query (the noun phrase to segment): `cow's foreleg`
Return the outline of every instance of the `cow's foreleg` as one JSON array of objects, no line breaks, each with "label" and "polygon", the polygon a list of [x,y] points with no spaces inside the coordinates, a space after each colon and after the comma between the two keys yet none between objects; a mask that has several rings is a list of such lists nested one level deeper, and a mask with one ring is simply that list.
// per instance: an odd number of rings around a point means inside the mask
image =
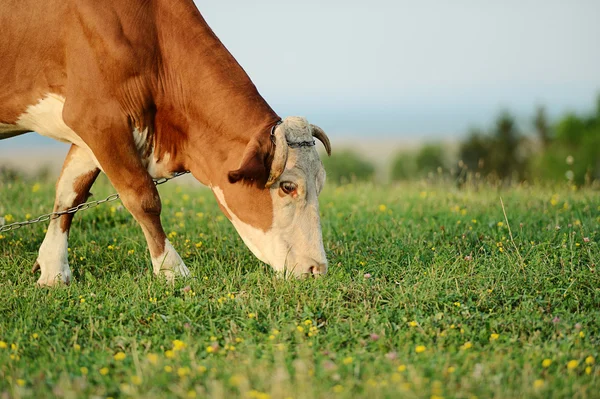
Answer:
[{"label": "cow's foreleg", "polygon": [[[39,255],[32,270],[41,269],[41,275],[37,283],[41,286],[49,286],[58,283],[69,283],[71,279],[71,273],[68,262],[68,237],[71,224],[74,214],[66,214],[50,221],[46,235],[39,250]],[[81,204],[88,198],[90,189],[100,171],[85,149],[72,145],[64,163],[61,174],[56,185],[56,194],[54,212],[62,211]]]},{"label": "cow's foreleg", "polygon": [[171,282],[175,276],[189,276],[190,272],[177,252],[167,238],[162,227],[160,219],[161,207],[161,201],[157,189],[145,170],[137,176],[133,175],[127,180],[124,173],[111,179],[125,206],[139,223],[145,236],[151,257],[154,274],[163,275]]},{"label": "cow's foreleg", "polygon": [[190,272],[177,252],[167,238],[160,221],[161,201],[157,190],[150,176],[142,164],[131,142],[124,141],[115,147],[109,139],[103,142],[92,143],[92,148],[103,170],[119,194],[124,205],[140,225],[145,236],[151,257],[154,273],[164,275],[168,280],[172,280],[176,276],[189,276]]}]

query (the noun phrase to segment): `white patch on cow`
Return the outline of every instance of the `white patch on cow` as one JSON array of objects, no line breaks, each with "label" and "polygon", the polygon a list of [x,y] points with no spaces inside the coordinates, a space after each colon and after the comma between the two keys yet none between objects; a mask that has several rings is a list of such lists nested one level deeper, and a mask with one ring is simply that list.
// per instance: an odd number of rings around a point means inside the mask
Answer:
[{"label": "white patch on cow", "polygon": [[[141,158],[144,166],[150,175],[154,178],[172,177],[173,173],[169,170],[168,166],[170,162],[171,156],[167,152],[159,162],[154,153],[153,143],[148,143],[148,128],[141,130],[135,128],[132,133],[137,151]],[[145,156],[149,145],[151,147],[150,156]]]},{"label": "white patch on cow", "polygon": [[67,233],[62,231],[60,227],[59,219],[55,219],[50,223],[47,233],[39,250],[37,261],[40,267],[41,275],[37,282],[41,286],[51,286],[57,283],[68,283],[71,279],[71,273],[68,262],[68,250]]},{"label": "white patch on cow", "polygon": [[[319,212],[318,196],[325,179],[325,174],[317,153],[314,147],[289,148],[285,169],[269,190],[273,212],[273,219],[270,227],[266,232],[244,222],[228,206],[223,190],[215,185],[211,187],[218,201],[228,214],[232,223],[248,248],[262,261],[269,264],[277,271],[291,272],[297,276],[305,274],[324,274],[327,270],[327,260],[323,246]],[[305,118],[290,117],[285,119],[278,129],[285,129],[286,140],[290,143],[305,142],[313,140],[310,126]],[[294,195],[280,195],[279,182],[290,181],[298,184],[298,192]]]},{"label": "white patch on cow", "polygon": [[[67,232],[63,232],[61,226],[60,218],[51,220],[45,237],[39,251],[39,255],[37,261],[40,266],[41,271],[41,275],[38,281],[38,285],[52,285],[58,282],[68,283],[71,278],[71,272],[68,263],[68,239]],[[56,203],[60,209],[70,208],[74,203],[77,194],[74,188],[74,184],[79,177],[95,169],[96,166],[94,162],[85,150],[79,148],[70,153],[69,163],[63,170],[57,184],[56,192],[57,190]]]},{"label": "white patch on cow", "polygon": [[165,177],[169,178],[173,176],[172,172],[168,166],[170,162],[171,157],[169,153],[165,153],[163,157],[160,161],[157,160],[155,155],[153,154],[149,157],[147,169],[149,174],[154,178],[160,178]]},{"label": "white patch on cow", "polygon": [[231,217],[231,221],[240,236],[246,245],[257,258],[263,262],[271,265],[277,271],[283,271],[285,268],[286,254],[285,248],[279,248],[278,241],[274,239],[275,235],[273,229],[269,230],[265,232],[253,226],[243,222],[228,206],[222,190],[216,186],[210,186],[219,202]]},{"label": "white patch on cow", "polygon": [[29,106],[17,121],[17,126],[32,131],[34,131],[42,135],[59,141],[73,143],[81,147],[86,148],[85,143],[78,137],[76,133],[65,124],[62,115],[65,100],[62,96],[51,93],[49,93],[36,104]]},{"label": "white patch on cow", "polygon": [[143,154],[146,150],[148,143],[147,144],[148,136],[148,128],[144,128],[141,132],[138,128],[134,128],[133,132],[132,133],[135,145],[138,152],[138,153]]},{"label": "white patch on cow", "polygon": [[165,240],[164,250],[162,254],[156,257],[152,257],[153,270],[156,275],[163,274],[168,280],[172,280],[176,276],[189,277],[190,272],[177,252],[168,239]]},{"label": "white patch on cow", "polygon": [[62,116],[65,100],[62,96],[53,93],[49,93],[36,104],[29,106],[16,122],[17,129],[23,131],[32,131],[44,136],[60,141],[74,144],[81,148],[85,149],[92,158],[97,166],[101,167],[92,152],[84,141],[70,128],[65,123]]}]

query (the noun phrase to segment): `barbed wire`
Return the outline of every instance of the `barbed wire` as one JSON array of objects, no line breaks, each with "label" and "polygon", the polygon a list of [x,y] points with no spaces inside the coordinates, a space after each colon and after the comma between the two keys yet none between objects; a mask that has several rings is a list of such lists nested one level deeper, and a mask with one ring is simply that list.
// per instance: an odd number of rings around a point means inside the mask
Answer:
[{"label": "barbed wire", "polygon": [[[53,212],[39,216],[39,217],[25,221],[17,222],[6,225],[0,226],[0,233],[8,231],[12,231],[20,228],[24,226],[56,219],[63,215],[75,213],[79,211],[86,210],[97,206],[101,204],[118,200],[121,197],[116,193],[100,200],[87,202],[63,211]],[[153,180],[155,186],[163,184],[170,180],[190,172],[186,171],[184,172],[178,172],[169,178],[162,178]]]}]

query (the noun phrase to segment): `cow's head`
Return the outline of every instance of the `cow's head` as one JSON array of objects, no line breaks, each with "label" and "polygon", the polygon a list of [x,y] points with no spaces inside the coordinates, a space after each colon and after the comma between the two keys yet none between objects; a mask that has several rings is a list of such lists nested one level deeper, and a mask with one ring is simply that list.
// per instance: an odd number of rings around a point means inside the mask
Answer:
[{"label": "cow's head", "polygon": [[329,140],[322,130],[299,117],[289,117],[272,129],[271,137],[263,135],[250,141],[246,148],[239,168],[228,172],[228,182],[220,187],[211,187],[222,209],[233,224],[247,246],[260,260],[271,265],[277,271],[290,272],[297,276],[324,274],[327,270],[327,261],[323,246],[319,210],[318,196],[325,184],[325,172],[314,144],[315,137],[322,141],[328,153],[331,152]]}]

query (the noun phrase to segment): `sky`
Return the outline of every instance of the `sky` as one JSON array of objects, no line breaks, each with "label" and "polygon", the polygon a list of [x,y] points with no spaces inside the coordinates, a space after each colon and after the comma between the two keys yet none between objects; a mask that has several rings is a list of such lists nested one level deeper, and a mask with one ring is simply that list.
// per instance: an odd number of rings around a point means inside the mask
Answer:
[{"label": "sky", "polygon": [[[515,113],[523,129],[528,130],[535,107],[543,103],[554,119],[567,111],[584,112],[592,108],[600,91],[600,22],[600,0],[421,0],[417,1],[391,0],[358,1],[354,0],[195,0],[209,24],[245,69],[269,103],[281,116],[302,115],[323,128],[332,139],[373,138],[445,139],[458,137],[474,126],[487,127],[501,110],[510,110]],[[40,140],[30,137],[12,139],[15,145]],[[5,140],[0,147],[7,149]]]},{"label": "sky", "polygon": [[282,115],[298,114],[307,116],[333,135],[434,136],[444,137],[464,133],[471,125],[488,126],[500,110],[509,109],[516,113],[526,126],[537,104],[544,104],[552,115],[557,116],[569,110],[581,112],[592,108],[600,91],[600,23],[600,1],[510,0],[453,0],[387,1],[383,0],[229,1],[195,0],[209,24],[246,70],[269,103]]}]

